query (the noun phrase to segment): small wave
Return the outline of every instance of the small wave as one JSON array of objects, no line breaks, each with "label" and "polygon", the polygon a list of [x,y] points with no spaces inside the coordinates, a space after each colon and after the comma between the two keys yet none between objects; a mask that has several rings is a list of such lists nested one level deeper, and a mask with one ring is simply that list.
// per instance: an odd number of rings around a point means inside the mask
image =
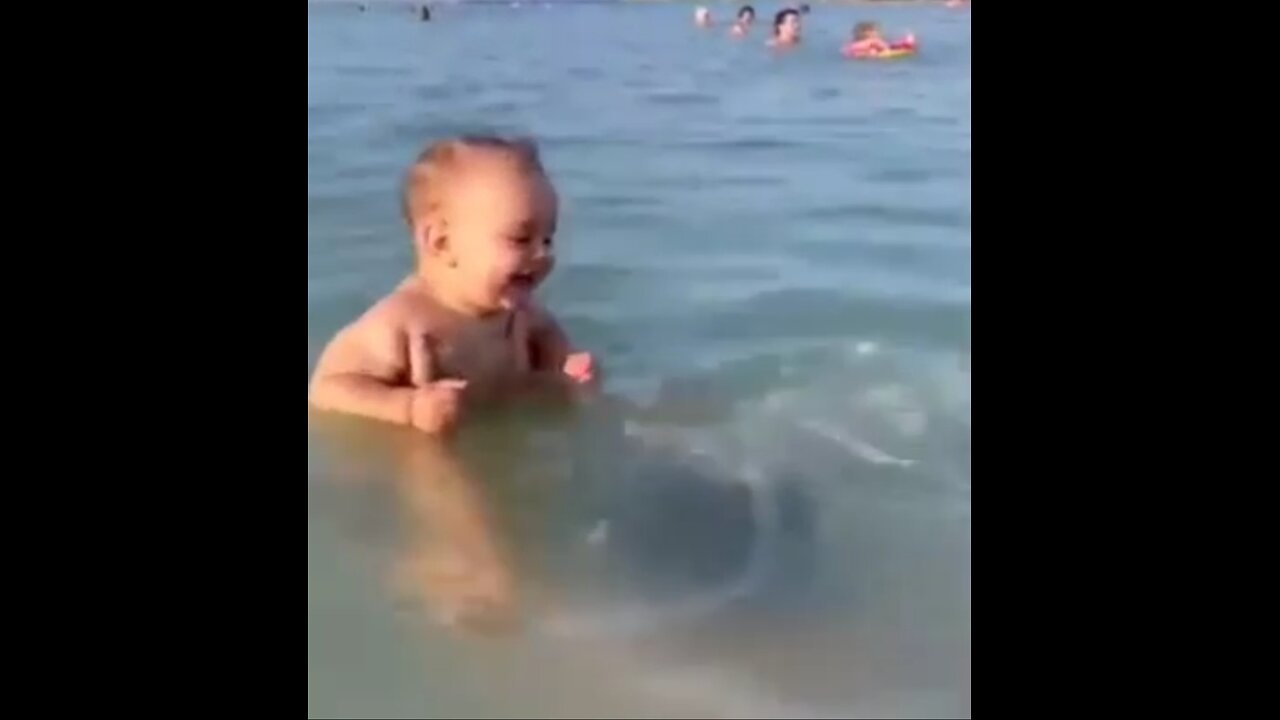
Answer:
[{"label": "small wave", "polygon": [[879,182],[893,184],[920,184],[933,179],[937,174],[937,170],[932,168],[926,169],[892,168],[868,174],[868,179],[873,182]]},{"label": "small wave", "polygon": [[899,224],[933,226],[950,229],[970,225],[970,218],[967,212],[960,208],[914,207],[907,206],[859,203],[848,203],[824,208],[816,208],[811,211],[813,218],[824,220],[878,220],[893,224]]},{"label": "small wave", "polygon": [[761,690],[759,684],[751,681],[749,677],[738,677],[714,668],[703,666],[694,667],[680,666],[648,670],[640,679],[641,686],[665,700],[698,706],[709,716],[728,718],[809,718],[825,720],[852,717],[841,710],[820,708],[810,705],[787,702],[772,694]]},{"label": "small wave", "polygon": [[736,138],[688,138],[672,141],[671,146],[676,149],[691,150],[731,151],[737,152],[785,150],[798,147],[804,143],[794,139],[779,137],[742,137]]},{"label": "small wave", "polygon": [[967,338],[970,311],[967,303],[957,302],[912,300],[891,296],[854,297],[841,292],[819,289],[778,289],[760,292],[746,301],[729,303],[720,308],[706,308],[700,317],[692,320],[695,330],[703,338],[739,341],[764,338],[774,341],[785,339],[848,337],[871,331],[882,337],[914,341],[957,343]]},{"label": "small wave", "polygon": [[405,66],[340,65],[331,71],[334,76],[339,77],[365,80],[376,78],[383,78],[408,77],[412,72]]},{"label": "small wave", "polygon": [[903,467],[910,467],[916,464],[914,460],[899,458],[895,457],[831,424],[809,420],[801,420],[798,425],[816,434],[839,444],[855,456],[877,465],[893,465]]},{"label": "small wave", "polygon": [[575,206],[587,207],[606,210],[619,209],[629,209],[638,208],[645,209],[662,208],[663,202],[657,198],[635,195],[586,194],[573,199]]},{"label": "small wave", "polygon": [[697,92],[659,91],[647,93],[644,99],[651,104],[663,106],[705,106],[718,105],[720,101],[719,97]]},{"label": "small wave", "polygon": [[605,77],[605,73],[601,70],[592,66],[587,66],[583,67],[570,67],[567,72],[570,77],[576,80],[592,80]]}]

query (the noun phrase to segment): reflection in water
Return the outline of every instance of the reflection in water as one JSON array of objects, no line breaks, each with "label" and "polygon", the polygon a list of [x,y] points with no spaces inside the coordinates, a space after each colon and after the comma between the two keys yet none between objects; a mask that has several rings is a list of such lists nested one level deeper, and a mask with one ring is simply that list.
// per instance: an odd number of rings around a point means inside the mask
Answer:
[{"label": "reflection in water", "polygon": [[[632,632],[701,615],[747,595],[768,567],[776,566],[780,530],[795,547],[808,547],[812,511],[796,483],[768,486],[732,476],[703,457],[648,440],[629,426],[619,404],[605,401],[585,411],[577,423],[537,431],[517,419],[449,446],[406,430],[353,419],[317,415],[313,426],[323,437],[335,468],[349,467],[348,484],[385,512],[387,496],[395,506],[399,529],[393,536],[376,528],[377,512],[357,518],[353,536],[392,544],[395,589],[425,603],[436,621],[482,630],[509,629],[520,614],[518,584],[534,588],[534,595],[558,600],[540,610],[542,632],[566,635]],[[809,563],[794,553],[786,565],[791,575]],[[609,612],[588,609],[610,606]]]}]

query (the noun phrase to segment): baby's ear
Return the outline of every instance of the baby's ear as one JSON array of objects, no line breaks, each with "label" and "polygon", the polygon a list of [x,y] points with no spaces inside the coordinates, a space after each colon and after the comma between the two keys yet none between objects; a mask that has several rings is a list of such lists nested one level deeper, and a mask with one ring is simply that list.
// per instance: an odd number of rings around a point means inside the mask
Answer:
[{"label": "baby's ear", "polygon": [[425,256],[441,257],[448,254],[450,249],[445,230],[445,224],[441,219],[433,222],[425,221],[419,224],[415,233],[415,241],[420,252]]}]

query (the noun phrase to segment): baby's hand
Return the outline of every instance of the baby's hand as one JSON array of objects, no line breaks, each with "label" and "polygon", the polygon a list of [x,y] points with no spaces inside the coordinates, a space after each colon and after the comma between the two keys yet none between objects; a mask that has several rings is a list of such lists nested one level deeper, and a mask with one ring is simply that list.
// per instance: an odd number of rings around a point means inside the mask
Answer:
[{"label": "baby's hand", "polygon": [[428,434],[440,434],[451,430],[457,422],[461,407],[461,395],[467,384],[466,380],[445,379],[428,383],[415,389],[410,406],[410,423],[417,429]]},{"label": "baby's hand", "polygon": [[567,355],[563,368],[564,374],[577,384],[587,384],[593,382],[596,377],[596,373],[594,360],[590,353],[584,352],[580,352]]}]

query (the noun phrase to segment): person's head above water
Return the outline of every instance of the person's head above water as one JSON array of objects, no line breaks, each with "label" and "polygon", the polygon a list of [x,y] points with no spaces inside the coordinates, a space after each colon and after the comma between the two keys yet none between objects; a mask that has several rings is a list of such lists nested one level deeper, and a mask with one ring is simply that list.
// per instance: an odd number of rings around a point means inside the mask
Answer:
[{"label": "person's head above water", "polygon": [[558,197],[544,170],[535,143],[525,140],[510,140],[489,136],[472,136],[441,141],[428,147],[410,168],[403,186],[403,210],[418,258],[419,274],[428,280],[450,304],[481,313],[510,309],[523,303],[554,267],[552,241],[557,225]]},{"label": "person's head above water", "polygon": [[742,24],[749,24],[753,22],[756,14],[752,5],[745,5],[738,11],[737,18],[738,22]]},{"label": "person's head above water", "polygon": [[793,8],[786,8],[775,13],[773,26],[774,40],[775,44],[792,44],[799,41],[801,30],[800,13]]},{"label": "person's head above water", "polygon": [[880,29],[878,23],[865,21],[855,24],[853,31],[853,39],[857,41],[880,38]]},{"label": "person's head above water", "polygon": [[695,24],[702,26],[710,25],[712,21],[710,10],[704,6],[698,6],[695,11]]}]

